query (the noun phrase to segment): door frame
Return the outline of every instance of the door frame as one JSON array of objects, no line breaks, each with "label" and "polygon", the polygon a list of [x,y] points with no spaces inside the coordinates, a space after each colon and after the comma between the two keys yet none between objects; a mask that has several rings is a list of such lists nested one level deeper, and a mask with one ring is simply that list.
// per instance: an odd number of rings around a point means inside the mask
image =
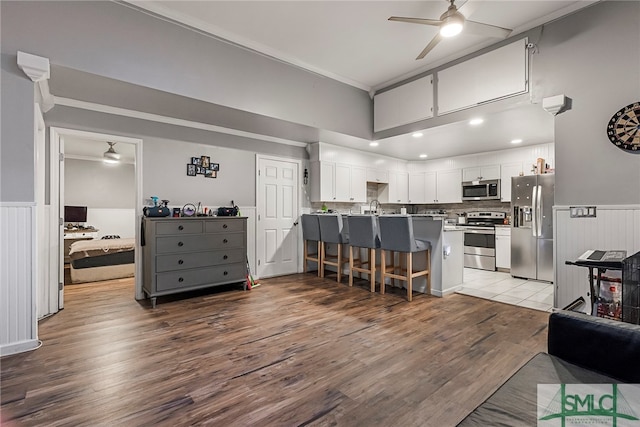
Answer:
[{"label": "door frame", "polygon": [[[296,163],[298,170],[298,199],[297,210],[298,218],[300,217],[302,210],[303,184],[303,160],[295,158],[256,154],[255,175],[256,182],[255,191],[256,219],[254,232],[256,237],[255,244],[256,264],[253,270],[259,278],[258,253],[258,245],[262,242],[258,232],[260,225],[260,218],[263,213],[259,204],[260,196],[260,160],[270,160]],[[303,246],[302,245],[301,224],[298,228],[299,232],[296,244],[297,266],[296,269],[298,273],[302,272],[302,268],[303,264],[301,258]]]},{"label": "door frame", "polygon": [[[143,207],[143,140],[138,138],[66,128],[58,127],[50,127],[50,195],[51,213],[50,217],[51,231],[50,237],[52,242],[58,241],[58,248],[63,247],[64,243],[61,239],[62,218],[60,216],[60,197],[64,189],[61,189],[59,176],[60,164],[58,153],[60,153],[60,139],[66,136],[72,136],[103,141],[105,140],[133,144],[135,148],[134,176],[135,180],[135,252],[135,299],[139,300],[144,298],[142,287],[142,261],[140,241],[140,228],[141,214]],[[64,286],[59,283],[64,284],[64,278],[58,274],[58,280],[50,285],[59,289],[59,308],[64,308]],[[52,265],[60,266],[63,261],[58,253],[51,251],[50,258]]]}]

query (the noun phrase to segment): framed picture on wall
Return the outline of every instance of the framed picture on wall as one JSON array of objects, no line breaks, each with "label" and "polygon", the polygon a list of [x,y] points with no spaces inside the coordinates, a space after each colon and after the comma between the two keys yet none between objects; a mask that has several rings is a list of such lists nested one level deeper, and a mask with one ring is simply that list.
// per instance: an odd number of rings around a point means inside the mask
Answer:
[{"label": "framed picture on wall", "polygon": [[192,157],[191,159],[191,163],[194,165],[201,165],[201,157]]},{"label": "framed picture on wall", "polygon": [[210,164],[210,157],[208,156],[201,156],[201,165],[203,168],[208,169]]},{"label": "framed picture on wall", "polygon": [[217,163],[211,163],[210,165],[210,169],[213,171],[219,171],[219,164]]},{"label": "framed picture on wall", "polygon": [[198,167],[194,164],[187,164],[187,176],[196,176],[196,167]]},{"label": "framed picture on wall", "polygon": [[208,178],[217,178],[217,171],[216,171],[209,169],[205,171],[205,177]]},{"label": "framed picture on wall", "polygon": [[202,174],[200,175],[204,174],[206,169],[201,166],[196,166],[196,173],[198,174]]}]

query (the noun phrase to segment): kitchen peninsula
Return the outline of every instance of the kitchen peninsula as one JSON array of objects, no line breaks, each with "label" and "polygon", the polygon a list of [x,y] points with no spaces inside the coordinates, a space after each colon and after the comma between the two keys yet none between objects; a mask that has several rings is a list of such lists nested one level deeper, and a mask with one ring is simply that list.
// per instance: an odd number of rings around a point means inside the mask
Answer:
[{"label": "kitchen peninsula", "polygon": [[[442,217],[423,214],[412,215],[414,236],[416,239],[427,240],[431,243],[431,294],[440,297],[453,293],[462,287],[464,262],[463,245],[463,227],[445,225]],[[413,280],[413,291],[426,293],[426,277],[418,277]],[[414,257],[414,270],[424,269],[425,260],[421,257]],[[343,221],[343,235],[349,235],[349,215],[342,215]],[[346,275],[348,275],[348,263],[346,263]],[[379,253],[376,262],[380,264]]]}]

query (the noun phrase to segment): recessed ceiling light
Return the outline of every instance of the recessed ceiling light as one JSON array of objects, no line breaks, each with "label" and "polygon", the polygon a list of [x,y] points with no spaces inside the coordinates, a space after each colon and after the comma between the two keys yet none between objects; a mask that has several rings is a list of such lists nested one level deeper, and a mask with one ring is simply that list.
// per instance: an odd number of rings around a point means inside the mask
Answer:
[{"label": "recessed ceiling light", "polygon": [[474,118],[469,121],[469,124],[475,126],[483,123],[485,121],[481,118]]},{"label": "recessed ceiling light", "polygon": [[374,147],[376,147],[380,144],[377,142],[371,142],[370,141],[369,146]]},{"label": "recessed ceiling light", "polygon": [[524,140],[520,139],[515,139],[511,140],[511,143],[514,144],[518,144],[522,142]]},{"label": "recessed ceiling light", "polygon": [[411,135],[415,138],[419,138],[423,136],[423,133],[419,132],[416,132]]},{"label": "recessed ceiling light", "polygon": [[428,157],[427,154],[420,154],[419,157],[422,158],[426,158]]}]

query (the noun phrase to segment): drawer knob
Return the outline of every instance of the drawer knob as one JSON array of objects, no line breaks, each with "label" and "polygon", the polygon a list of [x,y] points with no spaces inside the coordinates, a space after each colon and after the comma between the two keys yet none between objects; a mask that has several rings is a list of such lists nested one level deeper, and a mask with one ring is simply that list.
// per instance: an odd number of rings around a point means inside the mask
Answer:
[{"label": "drawer knob", "polygon": [[179,243],[178,241],[178,246],[181,247],[185,244],[181,241]]},{"label": "drawer knob", "polygon": [[185,228],[181,225],[177,227],[179,228],[178,229],[181,231]]},{"label": "drawer knob", "polygon": [[185,262],[181,259],[179,261],[178,259],[178,264],[181,265]]},{"label": "drawer knob", "polygon": [[227,224],[223,224],[223,228],[225,229],[229,227],[228,226]]},{"label": "drawer knob", "polygon": [[224,242],[225,244],[229,242],[228,241],[226,238],[223,240],[223,244]]},{"label": "drawer knob", "polygon": [[228,259],[228,255],[224,255],[223,258],[224,260]]},{"label": "drawer knob", "polygon": [[224,276],[228,275],[228,272],[227,271],[224,271],[223,275],[226,275]]},{"label": "drawer knob", "polygon": [[181,277],[179,277],[178,282],[182,282],[185,280]]}]

